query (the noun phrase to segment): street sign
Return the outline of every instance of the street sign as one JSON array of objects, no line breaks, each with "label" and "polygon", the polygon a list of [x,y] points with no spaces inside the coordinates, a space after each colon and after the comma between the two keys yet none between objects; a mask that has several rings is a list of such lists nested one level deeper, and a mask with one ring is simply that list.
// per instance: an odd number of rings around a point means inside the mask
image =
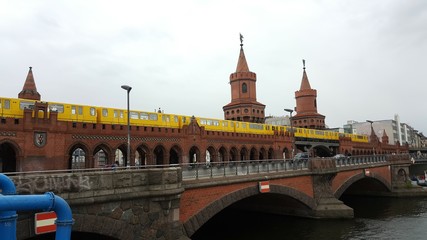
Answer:
[{"label": "street sign", "polygon": [[265,193],[270,192],[269,181],[262,181],[260,182],[259,183],[259,190],[261,193]]},{"label": "street sign", "polygon": [[36,213],[35,216],[35,234],[42,234],[56,231],[56,226],[55,222],[57,218],[56,213],[52,211],[53,212],[48,212]]}]

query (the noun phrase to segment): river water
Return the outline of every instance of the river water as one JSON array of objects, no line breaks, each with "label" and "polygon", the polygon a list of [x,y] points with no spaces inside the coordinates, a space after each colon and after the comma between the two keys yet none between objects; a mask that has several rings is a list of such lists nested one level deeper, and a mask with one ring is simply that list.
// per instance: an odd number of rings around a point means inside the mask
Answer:
[{"label": "river water", "polygon": [[227,209],[218,214],[203,226],[192,238],[194,240],[208,240],[212,239],[231,240],[243,240],[294,239],[324,240],[347,239],[377,239],[398,240],[427,239],[427,198],[386,198],[364,197],[350,197],[343,199],[344,203],[354,209],[355,219],[329,220],[322,220],[273,215],[262,214],[232,209]]}]

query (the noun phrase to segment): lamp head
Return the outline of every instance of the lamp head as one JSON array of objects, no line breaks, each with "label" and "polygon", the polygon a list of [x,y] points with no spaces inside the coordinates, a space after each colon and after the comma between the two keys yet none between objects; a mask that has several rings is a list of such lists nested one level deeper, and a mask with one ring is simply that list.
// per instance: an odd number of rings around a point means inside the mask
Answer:
[{"label": "lamp head", "polygon": [[122,85],[121,88],[129,92],[131,91],[132,87],[131,87],[127,85]]}]

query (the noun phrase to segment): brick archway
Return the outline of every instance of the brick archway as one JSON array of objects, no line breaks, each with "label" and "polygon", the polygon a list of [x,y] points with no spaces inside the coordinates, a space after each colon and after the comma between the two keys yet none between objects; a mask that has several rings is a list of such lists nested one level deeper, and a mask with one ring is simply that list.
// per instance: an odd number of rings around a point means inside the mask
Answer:
[{"label": "brick archway", "polygon": [[380,176],[376,174],[372,175],[374,176],[367,177],[364,173],[360,173],[356,175],[355,175],[349,179],[343,184],[335,191],[334,195],[338,200],[342,195],[351,185],[352,185],[358,181],[362,180],[363,179],[370,179],[375,180],[383,184],[386,189],[390,192],[392,191],[391,185],[387,180]]},{"label": "brick archway", "polygon": [[[184,221],[183,225],[188,237],[191,237],[199,228],[218,213],[232,204],[244,199],[260,194],[258,188],[253,186],[249,186],[233,192],[223,195],[218,199],[205,206],[199,211],[194,215],[188,218],[187,220],[183,219]],[[314,209],[316,205],[315,200],[309,196],[292,188],[287,187],[279,185],[270,185],[270,194],[275,194],[284,195],[292,198],[299,202],[303,205],[310,209]]]}]

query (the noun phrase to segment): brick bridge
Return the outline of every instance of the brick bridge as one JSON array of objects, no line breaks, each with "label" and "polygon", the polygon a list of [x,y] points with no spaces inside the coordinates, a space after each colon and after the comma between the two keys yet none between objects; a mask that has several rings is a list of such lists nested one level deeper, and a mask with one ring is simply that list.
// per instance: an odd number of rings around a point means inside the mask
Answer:
[{"label": "brick bridge", "polygon": [[[278,160],[236,162],[229,165],[222,164],[214,165],[182,165],[175,167],[132,168],[76,171],[70,172],[33,172],[8,174],[15,183],[19,194],[35,194],[52,191],[64,198],[71,206],[75,222],[72,232],[95,233],[109,239],[189,239],[205,223],[226,207],[236,204],[258,211],[315,218],[353,218],[353,210],[338,200],[343,193],[394,196],[411,193],[406,184],[410,163],[409,155],[373,155],[371,156],[360,156],[337,160],[329,158],[314,158],[307,161],[294,162]],[[26,239],[34,236],[34,221],[32,213],[21,213],[18,223],[17,239]],[[268,181],[270,192],[261,194],[258,185],[262,181]]]}]

